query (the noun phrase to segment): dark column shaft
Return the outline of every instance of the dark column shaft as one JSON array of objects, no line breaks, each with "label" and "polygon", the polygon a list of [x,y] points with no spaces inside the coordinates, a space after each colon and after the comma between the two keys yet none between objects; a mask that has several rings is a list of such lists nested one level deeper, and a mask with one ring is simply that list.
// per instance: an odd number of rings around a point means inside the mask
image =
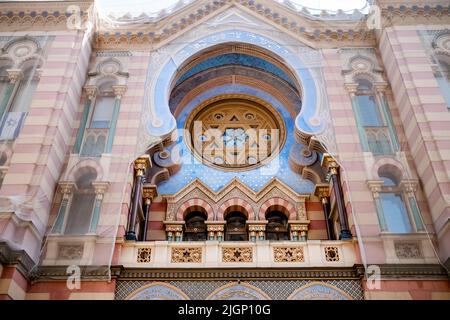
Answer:
[{"label": "dark column shaft", "polygon": [[147,235],[148,223],[149,215],[150,211],[151,203],[150,199],[146,199],[144,205],[144,214],[145,218],[144,223],[144,228],[142,237],[142,241],[147,241]]},{"label": "dark column shaft", "polygon": [[332,232],[333,232],[331,228],[329,216],[329,212],[328,199],[326,198],[322,198],[322,206],[325,219],[327,235],[328,240],[334,240],[334,236],[332,236]]},{"label": "dark column shaft", "polygon": [[126,233],[125,238],[128,240],[137,240],[135,227],[136,229],[136,222],[140,197],[141,197],[142,187],[142,180],[143,176],[142,175],[138,173],[135,178],[135,184],[134,186],[135,188],[132,200],[132,205],[129,217],[129,220],[128,229]]},{"label": "dark column shaft", "polygon": [[333,184],[333,189],[336,200],[336,203],[338,211],[340,223],[340,229],[341,229],[339,237],[340,240],[345,240],[352,239],[352,235],[349,229],[348,225],[347,214],[342,189],[337,172],[331,172],[331,176]]}]

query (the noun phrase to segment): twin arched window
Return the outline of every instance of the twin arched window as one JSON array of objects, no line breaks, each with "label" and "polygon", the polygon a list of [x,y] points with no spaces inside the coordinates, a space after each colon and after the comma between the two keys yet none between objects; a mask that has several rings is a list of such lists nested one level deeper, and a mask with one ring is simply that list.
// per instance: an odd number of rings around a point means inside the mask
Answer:
[{"label": "twin arched window", "polygon": [[65,226],[65,234],[88,234],[91,228],[91,223],[95,200],[95,191],[91,183],[96,179],[96,174],[92,172],[87,172],[77,179],[76,184],[77,188],[72,197],[69,212]]},{"label": "twin arched window", "polygon": [[380,176],[384,183],[380,194],[380,198],[386,230],[385,231],[393,233],[409,233],[413,231],[411,222],[405,201],[403,192],[399,186],[396,178],[388,173],[382,173]]},{"label": "twin arched window", "polygon": [[375,155],[383,155],[392,154],[394,150],[391,134],[393,125],[390,119],[389,110],[384,110],[385,107],[378,100],[376,93],[371,82],[365,79],[361,79],[357,81],[358,85],[355,97],[356,103],[357,123],[360,127],[361,137],[363,144],[364,151],[370,151]]}]

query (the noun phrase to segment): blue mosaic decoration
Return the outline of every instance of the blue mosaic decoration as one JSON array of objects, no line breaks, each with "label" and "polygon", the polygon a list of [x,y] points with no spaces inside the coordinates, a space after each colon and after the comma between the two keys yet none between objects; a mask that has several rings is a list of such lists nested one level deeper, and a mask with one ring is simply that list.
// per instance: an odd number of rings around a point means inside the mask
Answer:
[{"label": "blue mosaic decoration", "polygon": [[318,104],[319,100],[317,94],[318,90],[314,78],[309,69],[304,63],[299,55],[290,51],[277,42],[262,35],[246,31],[233,29],[206,36],[189,44],[169,58],[157,76],[157,80],[154,86],[150,85],[155,76],[149,67],[145,87],[152,89],[146,91],[144,99],[144,108],[149,109],[151,117],[147,125],[147,130],[149,135],[158,137],[170,134],[177,126],[176,121],[169,108],[169,98],[171,85],[179,67],[183,65],[190,57],[207,48],[220,44],[232,42],[236,42],[245,43],[262,47],[270,51],[284,60],[292,70],[296,78],[300,83],[302,87],[303,101],[302,109],[295,121],[295,125],[298,130],[308,135],[320,134],[325,129],[325,121],[320,118],[318,111]]},{"label": "blue mosaic decoration", "polygon": [[[260,191],[274,176],[298,193],[308,194],[314,191],[314,184],[310,181],[304,179],[290,168],[288,161],[289,151],[295,143],[294,134],[294,120],[284,106],[275,98],[266,92],[254,87],[236,84],[230,84],[214,88],[199,95],[188,104],[186,106],[180,114],[177,119],[178,128],[180,133],[178,142],[170,149],[177,148],[181,154],[183,159],[180,170],[168,180],[161,183],[158,187],[159,194],[174,194],[191,182],[197,177],[210,188],[216,192],[220,190],[235,177],[244,183],[256,192]],[[196,106],[209,99],[222,94],[244,94],[253,96],[264,100],[273,106],[282,116],[285,122],[286,130],[286,141],[284,146],[277,157],[276,157],[269,163],[261,167],[252,170],[241,172],[233,172],[223,171],[204,165],[195,158],[184,142],[181,129],[183,129],[186,120],[188,116]]]},{"label": "blue mosaic decoration", "polygon": [[177,85],[194,75],[209,69],[223,66],[228,65],[238,65],[245,66],[262,70],[272,74],[282,79],[288,83],[294,88],[296,88],[295,84],[291,77],[275,65],[261,58],[239,53],[230,53],[213,57],[212,57],[201,62],[190,69],[181,76],[178,80],[176,84]]}]

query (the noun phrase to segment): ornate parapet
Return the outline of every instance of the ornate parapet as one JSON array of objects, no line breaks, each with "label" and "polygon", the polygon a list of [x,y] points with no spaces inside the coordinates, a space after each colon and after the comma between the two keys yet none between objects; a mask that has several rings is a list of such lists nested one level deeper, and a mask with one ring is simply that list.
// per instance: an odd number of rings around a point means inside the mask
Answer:
[{"label": "ornate parapet", "polygon": [[[356,263],[355,243],[346,241],[309,240],[303,242],[277,241],[235,242],[213,241],[185,241],[179,242],[169,241],[147,242],[125,242],[120,253],[118,264],[125,268],[164,269],[178,268],[181,266],[185,268],[253,268],[257,267],[266,268],[301,267],[351,267]],[[175,229],[181,225],[171,226]]]}]

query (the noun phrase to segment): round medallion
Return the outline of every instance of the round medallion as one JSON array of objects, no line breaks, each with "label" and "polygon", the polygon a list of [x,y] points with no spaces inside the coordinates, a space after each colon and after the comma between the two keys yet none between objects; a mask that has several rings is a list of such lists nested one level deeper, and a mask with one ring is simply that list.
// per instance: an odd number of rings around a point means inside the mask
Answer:
[{"label": "round medallion", "polygon": [[284,144],[286,136],[284,121],[278,111],[266,102],[252,97],[234,95],[214,98],[199,106],[192,112],[186,121],[186,131],[190,133],[185,135],[186,143],[197,158],[206,165],[226,170],[249,170],[265,164],[278,154]]},{"label": "round medallion", "polygon": [[14,49],[14,55],[18,57],[23,57],[29,55],[31,52],[31,48],[27,46],[18,46],[18,47]]}]

